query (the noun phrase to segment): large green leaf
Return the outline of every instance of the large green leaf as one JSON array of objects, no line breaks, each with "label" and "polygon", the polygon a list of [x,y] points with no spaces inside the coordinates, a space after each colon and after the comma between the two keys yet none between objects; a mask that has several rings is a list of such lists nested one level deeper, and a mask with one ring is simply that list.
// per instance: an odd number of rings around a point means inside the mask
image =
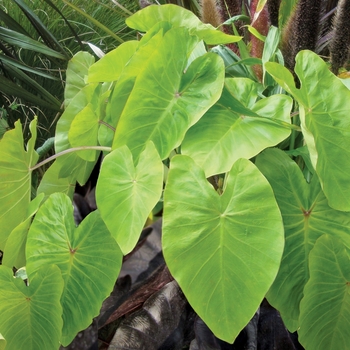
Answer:
[{"label": "large green leaf", "polygon": [[282,219],[271,188],[267,181],[250,161],[241,158],[235,163],[226,178],[223,195],[219,195],[206,180],[203,170],[197,166],[191,158],[184,155],[172,157],[164,198],[163,237],[163,252],[170,271],[179,284],[193,308],[217,336],[231,343],[254,314],[276,276],[282,255],[284,245]]},{"label": "large green leaf", "polygon": [[0,250],[4,250],[5,244],[10,233],[16,226],[26,219],[27,210],[31,197],[31,167],[37,163],[38,156],[34,149],[36,138],[36,126],[37,122],[35,118],[30,125],[30,129],[32,136],[27,145],[27,150],[24,149],[24,144],[22,132],[22,127],[19,121],[15,122],[15,129],[6,132],[0,142],[0,225],[1,229],[0,234]]},{"label": "large green leaf", "polygon": [[116,240],[125,256],[135,247],[148,216],[161,197],[163,185],[163,165],[154,145],[150,141],[140,156],[138,163],[135,165],[130,151],[126,145],[115,150],[105,157],[102,164],[101,170],[96,189],[96,201],[102,217],[113,236]]},{"label": "large green leaf", "polygon": [[123,69],[130,59],[134,54],[139,45],[139,41],[129,41],[120,45],[115,49],[108,53],[98,61],[90,67],[89,71],[88,80],[89,83],[94,82],[109,82],[118,80]]},{"label": "large green leaf", "polygon": [[228,35],[219,30],[216,30],[212,25],[203,23],[190,11],[182,7],[171,4],[163,5],[162,6],[154,5],[149,6],[127,18],[126,22],[129,27],[145,32],[151,29],[157,22],[164,21],[170,22],[175,27],[185,27],[191,30],[191,32],[201,38],[209,45],[225,44],[239,41],[242,37]]},{"label": "large green leaf", "polygon": [[238,158],[251,158],[266,148],[277,144],[289,136],[290,132],[288,126],[292,104],[291,98],[285,95],[276,95],[257,101],[257,84],[250,79],[240,78],[230,79],[225,80],[225,87],[220,99],[187,133],[182,146],[182,153],[190,156],[204,169],[207,177],[215,174],[227,172]]},{"label": "large green leaf", "polygon": [[[69,130],[68,135],[69,142],[72,147],[91,146],[97,146],[98,144],[99,115],[95,113],[93,104],[89,103],[74,117]],[[96,159],[96,151],[87,150],[82,152],[76,153],[79,157],[87,161],[94,162]]]},{"label": "large green leaf", "polygon": [[70,148],[70,145],[68,137],[68,133],[72,122],[77,114],[83,110],[86,106],[94,100],[94,96],[99,86],[97,83],[84,86],[72,99],[57,123],[55,137],[55,149],[56,153],[60,152],[69,148]]},{"label": "large green leaf", "polygon": [[[98,109],[100,100],[99,97],[101,88],[99,84],[95,83],[83,87],[72,99],[57,123],[55,137],[55,151],[58,153],[72,147],[69,140],[69,132],[75,117],[80,113],[91,103],[95,108],[90,112],[93,113],[92,119],[95,115],[95,109]],[[70,178],[69,183],[73,179],[78,181],[82,186],[86,182],[92,170],[97,159],[96,151],[89,151],[89,153],[93,152],[95,155],[95,161],[88,161],[82,158],[76,153],[70,153],[60,157],[55,161],[56,165],[55,173],[57,173],[57,169],[60,169],[59,173],[59,177],[66,178]],[[83,153],[87,151],[79,151]]]},{"label": "large green leaf", "polygon": [[33,217],[36,213],[45,195],[40,194],[29,204],[27,212],[27,218],[12,230],[12,231],[8,238],[4,251],[4,255],[2,260],[2,264],[11,268],[13,267],[20,268],[26,265],[25,254],[25,248],[27,236],[28,231]]},{"label": "large green leaf", "polygon": [[260,170],[268,180],[273,188],[276,199],[282,214],[285,231],[285,249],[278,275],[267,296],[270,303],[279,310],[285,324],[290,331],[295,331],[299,326],[299,305],[303,295],[303,289],[309,278],[309,271],[308,264],[310,251],[319,237],[325,233],[329,233],[345,240],[350,233],[350,214],[335,210],[328,205],[328,201],[323,193],[316,175],[308,185],[296,163],[280,150],[270,148],[257,157],[256,164]]},{"label": "large green leaf", "polygon": [[[63,115],[58,122],[56,130],[55,144],[56,152],[72,147],[97,145],[97,134],[99,118],[99,114],[95,113],[98,109],[98,100],[96,96],[101,89],[101,86],[97,84],[91,84],[87,85],[86,81],[89,69],[95,61],[93,56],[85,52],[78,52],[69,62],[67,72],[67,82],[65,90],[65,105],[66,109]],[[60,166],[67,171],[60,171],[60,177],[68,177],[77,172],[77,177],[80,184],[85,183],[86,179],[89,175],[96,160],[96,151],[86,151],[68,155],[64,158],[59,160],[55,166],[56,168]],[[71,101],[73,101],[72,106],[68,107]],[[74,165],[73,170],[71,166],[65,164]]]},{"label": "large green leaf", "polygon": [[50,196],[41,207],[35,217],[28,234],[26,251],[27,261],[27,271],[30,278],[39,268],[51,264],[55,264],[60,268],[64,282],[64,288],[61,300],[63,311],[63,328],[61,342],[66,346],[72,341],[77,332],[87,327],[98,313],[104,299],[108,296],[112,289],[120,270],[122,253],[103,222],[98,211],[89,214],[77,228],[75,228],[72,203],[68,197],[60,192]]},{"label": "large green leaf", "polygon": [[56,266],[46,266],[39,270],[34,276],[29,279],[29,286],[26,286],[24,282],[21,278],[14,278],[12,269],[4,266],[0,266],[0,311],[1,315],[0,320],[0,331],[6,340],[6,350],[58,350],[62,327],[62,309],[60,300],[64,283],[63,282],[60,271]]},{"label": "large green leaf", "polygon": [[317,55],[310,51],[302,51],[297,55],[295,70],[301,82],[301,89],[296,89],[293,77],[287,69],[274,63],[266,63],[266,69],[276,80],[280,85],[294,96],[300,105],[300,116],[302,131],[311,156],[311,160],[320,180],[324,192],[332,207],[339,210],[350,211],[350,187],[349,183],[350,163],[350,90],[346,88],[339,78],[330,72],[326,63]]},{"label": "large green leaf", "polygon": [[65,104],[65,108],[67,108],[71,100],[87,85],[85,81],[85,77],[87,76],[89,68],[95,61],[93,56],[87,52],[80,51],[72,57],[68,63],[66,75],[66,84],[64,94]]},{"label": "large green leaf", "polygon": [[300,309],[300,329],[298,332],[301,344],[308,350],[336,350],[349,348],[350,336],[350,271],[349,246],[345,247],[344,243],[331,235],[325,235],[318,239],[314,247],[310,253],[310,278],[305,287],[304,293],[305,295],[301,302]]},{"label": "large green leaf", "polygon": [[[128,100],[135,83],[137,77],[147,66],[147,62],[152,59],[152,55],[157,51],[162,41],[165,32],[170,29],[170,25],[162,22],[161,22],[156,25],[146,34],[142,38],[139,43],[137,50],[123,68],[117,81],[107,105],[106,116],[103,120],[106,124],[116,128],[118,122]],[[114,134],[110,127],[101,126],[99,130],[99,140],[101,144],[112,146]],[[120,63],[124,63],[123,59]]]},{"label": "large green leaf", "polygon": [[[65,177],[59,176],[63,169],[61,168],[65,166],[64,162],[59,162],[57,159],[45,172],[44,176],[41,180],[37,190],[37,194],[45,194],[45,196],[49,196],[49,195],[57,192],[61,192],[72,198],[75,190],[76,182],[76,178],[74,173]],[[92,169],[89,162],[85,163],[88,168],[84,168],[86,169],[85,181],[87,179]],[[69,156],[68,154],[66,160],[68,163]],[[72,161],[77,160],[74,157]]]},{"label": "large green leaf", "polygon": [[[106,103],[104,102],[109,98],[111,83],[104,83],[96,86],[96,88],[90,98],[90,100],[86,100],[86,106],[74,116],[71,114],[69,118],[73,117],[69,126],[68,137],[68,141],[71,146],[77,148],[94,147],[99,146],[98,135],[100,124],[106,124],[101,120],[104,119]],[[75,155],[92,164],[94,164],[98,155],[98,151],[91,149],[90,150],[78,151]],[[77,167],[76,167],[77,171],[81,170]],[[85,88],[81,91],[84,92]]]},{"label": "large green leaf", "polygon": [[186,71],[188,58],[198,43],[198,38],[191,36],[186,28],[173,28],[166,32],[160,46],[147,63],[146,68],[139,74],[120,119],[117,127],[113,144],[113,148],[117,148],[125,144],[129,147],[134,156],[138,155],[148,140],[153,141],[162,159],[166,158],[172,150],[180,144],[188,128],[192,125],[217,101],[220,96],[224,80],[224,65],[222,59],[215,54],[209,53],[195,59]]}]

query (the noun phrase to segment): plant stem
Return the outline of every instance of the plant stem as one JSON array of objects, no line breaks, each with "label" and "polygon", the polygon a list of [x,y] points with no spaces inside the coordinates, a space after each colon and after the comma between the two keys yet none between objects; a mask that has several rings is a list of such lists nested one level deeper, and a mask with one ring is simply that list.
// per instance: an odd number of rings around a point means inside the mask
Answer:
[{"label": "plant stem", "polygon": [[130,16],[134,14],[133,13],[120,4],[119,3],[118,1],[114,0],[112,0],[113,3],[121,9],[127,14]]},{"label": "plant stem", "polygon": [[111,129],[114,133],[116,129],[109,124],[105,122],[102,120],[100,120],[99,123],[100,124],[105,126],[110,129]]},{"label": "plant stem", "polygon": [[87,150],[91,150],[106,151],[110,152],[111,151],[111,147],[101,146],[84,146],[80,147],[70,148],[60,152],[38,163],[34,166],[28,170],[33,171],[48,163],[52,161],[63,155],[78,151]]},{"label": "plant stem", "polygon": [[292,129],[291,134],[290,141],[289,150],[291,150],[295,149],[295,141],[297,136],[296,133],[297,128],[293,128],[296,127],[300,130],[297,131],[301,131],[301,129],[299,125],[300,121],[299,120],[299,113],[295,114],[294,114],[292,118],[293,118],[293,122],[291,125],[295,126],[291,128]]}]

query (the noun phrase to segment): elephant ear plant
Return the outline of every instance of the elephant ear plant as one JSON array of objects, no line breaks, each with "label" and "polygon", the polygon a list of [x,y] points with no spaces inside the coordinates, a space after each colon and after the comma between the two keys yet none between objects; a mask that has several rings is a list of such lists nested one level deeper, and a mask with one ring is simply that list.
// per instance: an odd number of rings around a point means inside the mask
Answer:
[{"label": "elephant ear plant", "polygon": [[[6,132],[0,142],[0,248],[4,255],[0,272],[0,349],[58,349],[60,344],[67,346],[78,332],[87,327],[99,312],[102,303],[112,290],[120,270],[123,256],[131,252],[152,209],[161,202],[163,206],[163,251],[167,266],[193,308],[217,337],[231,343],[254,315],[264,297],[280,311],[283,321],[290,331],[298,331],[300,341],[306,349],[346,349],[349,342],[350,312],[350,190],[348,177],[350,172],[350,91],[343,82],[329,71],[325,62],[309,50],[297,54],[295,69],[301,88],[297,88],[292,74],[285,68],[278,46],[279,32],[272,26],[266,36],[262,58],[230,63],[224,47],[207,48],[239,41],[240,37],[228,35],[201,21],[190,12],[174,5],[152,5],[127,18],[128,26],[144,33],[140,41],[125,42],[95,63],[91,55],[80,51],[68,64],[65,97],[65,110],[57,124],[55,139],[55,155],[41,161],[35,147],[37,119],[30,124],[31,137],[24,148],[21,123],[17,122],[14,129]],[[97,208],[76,227],[73,218],[72,196],[76,182],[82,185],[86,182],[101,152],[103,157],[96,190]],[[36,189],[32,190],[32,174],[39,168],[53,160]],[[262,83],[255,77],[249,64],[262,63]]]}]

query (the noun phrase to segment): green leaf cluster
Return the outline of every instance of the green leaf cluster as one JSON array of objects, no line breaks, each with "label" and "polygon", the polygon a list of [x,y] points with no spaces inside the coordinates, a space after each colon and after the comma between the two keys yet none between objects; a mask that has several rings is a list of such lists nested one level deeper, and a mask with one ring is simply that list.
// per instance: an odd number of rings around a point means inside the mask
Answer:
[{"label": "green leaf cluster", "polygon": [[[300,340],[306,349],[343,349],[350,340],[348,336],[350,227],[348,174],[349,170],[349,89],[329,71],[322,59],[310,51],[303,51],[297,57],[295,70],[301,87],[297,89],[293,75],[283,66],[278,46],[279,32],[273,26],[268,34],[261,61],[238,60],[219,45],[211,51],[210,46],[235,42],[241,40],[202,23],[190,12],[174,5],[150,6],[128,18],[128,25],[144,33],[140,41],[127,41],[96,62],[91,55],[80,51],[68,64],[64,111],[57,124],[55,139],[55,155],[38,163],[39,154],[35,151],[36,119],[30,125],[32,136],[25,148],[20,123],[12,130],[6,132],[0,143],[0,228],[0,248],[4,253],[3,264],[0,268],[0,313],[0,332],[6,341],[6,349],[56,349],[71,342],[77,332],[87,327],[112,289],[120,270],[122,256],[132,252],[154,207],[160,205],[163,209],[163,252],[168,268],[196,312],[219,338],[231,343],[256,312],[264,297],[277,308],[290,332],[298,330]],[[96,188],[97,210],[90,214],[76,227],[73,218],[72,194],[76,183],[84,185],[100,156],[102,162]],[[32,189],[33,171],[53,160],[36,190]],[[255,78],[250,64],[264,64],[262,82]],[[12,274],[12,267],[25,268],[25,281]]]}]

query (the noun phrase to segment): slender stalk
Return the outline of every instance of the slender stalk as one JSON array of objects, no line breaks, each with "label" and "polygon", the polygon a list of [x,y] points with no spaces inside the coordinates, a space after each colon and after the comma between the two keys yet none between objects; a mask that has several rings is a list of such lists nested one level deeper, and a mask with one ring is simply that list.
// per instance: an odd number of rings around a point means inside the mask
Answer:
[{"label": "slender stalk", "polygon": [[96,26],[104,31],[113,38],[120,43],[122,43],[125,41],[117,35],[107,27],[98,21],[93,18],[93,17],[86,13],[78,7],[74,5],[67,0],[62,0],[65,4],[69,6],[79,13],[92,22]]},{"label": "slender stalk", "polygon": [[100,120],[99,123],[100,124],[105,126],[115,132],[116,129],[109,124],[105,122],[102,120]]},{"label": "slender stalk", "polygon": [[113,3],[121,9],[127,14],[131,16],[132,14],[133,16],[133,13],[120,4],[118,1],[114,0],[112,0]]},{"label": "slender stalk", "polygon": [[111,151],[111,147],[101,146],[84,146],[80,147],[70,148],[68,149],[60,152],[50,157],[49,157],[42,161],[38,163],[28,170],[33,171],[50,162],[56,159],[61,156],[78,151],[87,150],[107,151],[109,152]]},{"label": "slender stalk", "polygon": [[[291,125],[295,126],[291,128],[292,129],[291,134],[289,148],[289,150],[294,150],[295,148],[295,141],[297,136],[296,131],[301,131],[301,129],[299,125],[300,124],[299,115],[299,114],[293,116],[293,122]],[[295,127],[299,128],[298,129],[294,128]]]}]

